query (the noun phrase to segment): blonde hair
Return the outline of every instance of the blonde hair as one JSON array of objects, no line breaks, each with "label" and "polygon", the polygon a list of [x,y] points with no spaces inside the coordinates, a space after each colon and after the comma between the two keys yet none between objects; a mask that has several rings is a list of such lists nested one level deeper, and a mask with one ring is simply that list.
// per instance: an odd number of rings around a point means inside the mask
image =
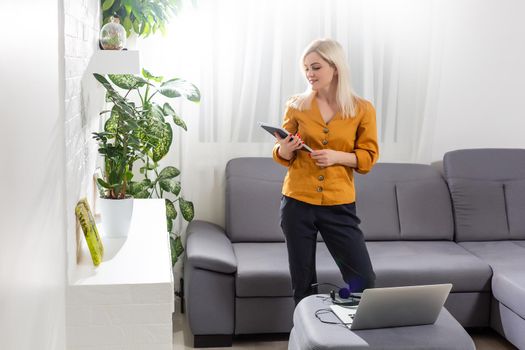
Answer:
[{"label": "blonde hair", "polygon": [[[304,70],[304,61],[306,56],[314,51],[338,71],[337,80],[336,101],[343,118],[351,117],[355,117],[356,113],[358,97],[352,89],[350,81],[350,72],[342,46],[337,41],[330,39],[318,39],[309,44],[303,53],[301,57],[300,65],[302,70]],[[314,94],[310,87],[304,93],[293,96],[288,100],[287,105],[294,108],[302,111],[310,108]]]}]

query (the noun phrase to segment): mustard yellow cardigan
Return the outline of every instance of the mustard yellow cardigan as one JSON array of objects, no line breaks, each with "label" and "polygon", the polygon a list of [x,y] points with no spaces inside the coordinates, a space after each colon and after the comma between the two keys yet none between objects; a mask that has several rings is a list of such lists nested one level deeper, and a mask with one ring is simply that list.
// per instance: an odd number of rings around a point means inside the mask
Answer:
[{"label": "mustard yellow cardigan", "polygon": [[[303,112],[288,106],[284,117],[283,128],[294,134],[298,132],[305,143],[315,150],[324,149],[329,149],[351,153],[355,153],[357,160],[356,172],[363,174],[369,172],[379,157],[375,109],[369,101],[358,99],[356,117],[343,118],[338,112],[327,125],[323,119],[315,98],[313,98],[310,109]],[[273,149],[273,157],[275,161],[288,168],[282,190],[282,194],[307,203],[326,206],[344,204],[355,202],[355,194],[353,168],[337,164],[323,168],[316,165],[314,160],[308,156],[307,152],[298,150],[292,159],[288,161],[280,157],[278,153],[279,144],[277,142]]]}]

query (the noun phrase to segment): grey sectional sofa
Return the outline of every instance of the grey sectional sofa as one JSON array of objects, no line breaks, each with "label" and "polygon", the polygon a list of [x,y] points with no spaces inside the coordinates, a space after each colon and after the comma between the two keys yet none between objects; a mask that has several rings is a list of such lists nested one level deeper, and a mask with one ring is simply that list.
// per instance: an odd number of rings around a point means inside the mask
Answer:
[{"label": "grey sectional sofa", "polygon": [[[357,208],[379,287],[451,282],[453,287],[445,306],[464,327],[493,327],[519,347],[525,347],[525,271],[525,229],[525,150],[463,150],[449,153],[444,158],[445,177],[431,165],[378,163],[367,175],[356,174]],[[281,333],[291,331],[294,306],[284,238],[279,225],[280,190],[286,169],[269,158],[238,158],[230,161],[226,167],[226,224],[224,228],[208,222],[194,221],[188,226],[184,273],[185,310],[196,346],[231,346],[233,335],[260,333]],[[343,285],[339,272],[324,244],[319,237],[316,261],[318,282]]]}]

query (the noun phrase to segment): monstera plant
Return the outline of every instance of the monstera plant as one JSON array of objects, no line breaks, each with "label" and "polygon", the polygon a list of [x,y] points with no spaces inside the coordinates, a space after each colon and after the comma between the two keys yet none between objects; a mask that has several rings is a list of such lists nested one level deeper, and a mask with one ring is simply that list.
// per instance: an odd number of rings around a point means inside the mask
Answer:
[{"label": "monstera plant", "polygon": [[102,0],[101,5],[103,16],[103,24],[108,23],[111,17],[116,15],[120,18],[120,22],[126,30],[128,38],[133,32],[142,37],[146,37],[159,31],[165,33],[167,24],[172,15],[176,14],[182,0]]},{"label": "monstera plant", "polygon": [[[172,262],[174,265],[183,250],[180,233],[172,232],[179,212],[184,220],[188,222],[194,218],[194,205],[181,195],[181,182],[177,179],[181,172],[174,166],[161,167],[159,163],[168,153],[172,144],[173,136],[172,121],[174,126],[187,130],[186,124],[167,101],[180,97],[196,103],[200,101],[200,91],[193,84],[179,78],[165,79],[161,76],[155,76],[143,69],[142,76],[129,74],[104,76],[94,73],[95,78],[106,88],[106,100],[113,104],[111,109],[100,114],[109,114],[102,132],[94,133],[94,138],[99,142],[99,153],[105,157],[106,176],[98,180],[97,185],[101,194],[106,196],[110,193],[114,193],[118,196],[130,195],[135,198],[164,198],[166,207],[167,223],[172,249]],[[108,156],[114,156],[116,164],[120,164],[119,171],[110,179],[108,173]],[[141,180],[133,181],[137,169],[140,174]],[[117,149],[114,144],[120,145]]]}]

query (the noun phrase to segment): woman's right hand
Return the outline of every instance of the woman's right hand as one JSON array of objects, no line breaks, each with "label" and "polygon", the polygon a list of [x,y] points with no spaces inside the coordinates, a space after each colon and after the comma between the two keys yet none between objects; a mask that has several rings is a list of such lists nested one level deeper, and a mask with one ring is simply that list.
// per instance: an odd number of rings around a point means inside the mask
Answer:
[{"label": "woman's right hand", "polygon": [[301,148],[304,142],[301,139],[299,134],[293,135],[292,133],[285,138],[281,138],[276,132],[275,135],[279,143],[278,155],[282,158],[288,160],[292,159],[295,151]]}]

